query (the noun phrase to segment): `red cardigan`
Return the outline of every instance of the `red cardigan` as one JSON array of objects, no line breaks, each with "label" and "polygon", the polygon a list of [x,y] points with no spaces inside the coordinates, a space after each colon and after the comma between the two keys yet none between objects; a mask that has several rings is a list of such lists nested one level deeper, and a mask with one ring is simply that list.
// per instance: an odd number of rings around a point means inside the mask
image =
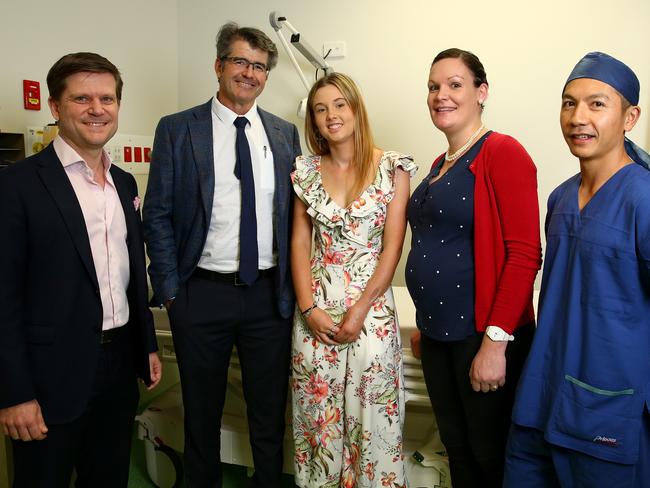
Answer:
[{"label": "red cardigan", "polygon": [[532,302],[534,280],[541,265],[541,249],[536,167],[525,149],[513,137],[493,132],[485,141],[480,151],[469,167],[475,176],[474,199],[475,316],[476,329],[483,332],[488,325],[497,325],[511,334],[517,327],[535,320]]}]

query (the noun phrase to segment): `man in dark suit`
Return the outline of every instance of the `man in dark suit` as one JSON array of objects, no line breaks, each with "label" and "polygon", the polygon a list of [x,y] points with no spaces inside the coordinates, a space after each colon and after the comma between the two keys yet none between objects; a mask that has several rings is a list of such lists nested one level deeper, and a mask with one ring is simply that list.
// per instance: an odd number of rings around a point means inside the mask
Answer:
[{"label": "man in dark suit", "polygon": [[220,428],[231,351],[235,344],[241,364],[255,472],[251,486],[276,487],[281,480],[284,420],[288,382],[291,320],[294,302],[289,270],[288,244],[292,203],[290,177],[293,161],[301,152],[297,127],[259,108],[256,102],[279,55],[273,42],[260,30],[227,23],[218,31],[215,69],[219,83],[218,94],[207,103],[163,118],[156,131],[144,215],[145,238],[151,263],[149,272],[156,297],[168,310],[180,372],[185,412],[185,462],[186,482],[189,487],[221,487]]},{"label": "man in dark suit", "polygon": [[137,375],[151,388],[159,382],[161,374],[152,316],[147,304],[147,288],[144,251],[135,178],[112,165],[103,147],[117,130],[122,84],[120,73],[110,61],[94,53],[76,53],[64,56],[48,71],[49,107],[59,126],[59,136],[41,152],[0,172],[0,424],[13,441],[15,487],[69,487],[73,467],[77,473],[77,487],[127,487],[131,437],[138,398]]}]

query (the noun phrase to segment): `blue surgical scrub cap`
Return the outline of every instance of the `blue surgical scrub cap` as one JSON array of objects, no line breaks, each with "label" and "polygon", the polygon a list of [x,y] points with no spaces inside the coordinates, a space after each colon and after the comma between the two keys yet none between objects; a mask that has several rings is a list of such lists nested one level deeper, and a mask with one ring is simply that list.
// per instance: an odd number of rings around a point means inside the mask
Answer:
[{"label": "blue surgical scrub cap", "polygon": [[616,89],[627,101],[633,105],[638,105],[639,98],[640,84],[638,79],[634,72],[625,64],[618,60],[602,52],[590,52],[583,57],[574,67],[565,84],[565,87],[570,82],[576,79],[583,78],[595,79],[605,83]]},{"label": "blue surgical scrub cap", "polygon": [[[602,52],[589,52],[575,66],[567,79],[564,87],[573,80],[581,78],[591,78],[605,83],[616,89],[631,105],[638,105],[640,88],[639,80],[633,71],[624,63]],[[625,137],[625,148],[631,159],[648,169],[650,164],[650,156],[641,148]]]}]

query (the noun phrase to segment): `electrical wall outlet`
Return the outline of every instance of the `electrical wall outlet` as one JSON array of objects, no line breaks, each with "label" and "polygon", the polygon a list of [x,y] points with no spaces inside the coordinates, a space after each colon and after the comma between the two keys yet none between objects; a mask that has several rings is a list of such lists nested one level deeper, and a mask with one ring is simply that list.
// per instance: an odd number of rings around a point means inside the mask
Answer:
[{"label": "electrical wall outlet", "polygon": [[322,54],[325,59],[336,58],[342,58],[346,56],[346,43],[343,41],[328,41],[323,44],[323,52]]},{"label": "electrical wall outlet", "polygon": [[114,164],[135,175],[142,174],[148,174],[153,136],[146,136],[122,134],[117,133],[110,141],[107,145],[106,149]]}]

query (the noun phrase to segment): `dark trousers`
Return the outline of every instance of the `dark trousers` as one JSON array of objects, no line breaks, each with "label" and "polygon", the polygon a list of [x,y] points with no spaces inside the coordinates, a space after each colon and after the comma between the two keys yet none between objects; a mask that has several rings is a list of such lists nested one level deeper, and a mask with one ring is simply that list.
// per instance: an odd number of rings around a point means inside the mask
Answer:
[{"label": "dark trousers", "polygon": [[185,415],[185,441],[184,452],[186,483],[188,488],[222,487],[222,473],[220,459],[220,428],[227,383],[227,375],[232,348],[236,346],[242,371],[243,392],[246,401],[250,440],[255,470],[250,485],[256,487],[280,487],[283,459],[283,440],[285,428],[285,412],[288,386],[291,320],[283,318],[279,315],[273,277],[262,277],[251,287],[213,280],[194,274],[180,290],[170,309],[170,320],[181,380]]},{"label": "dark trousers", "polygon": [[112,342],[102,345],[92,394],[86,410],[82,416],[69,423],[57,425],[48,424],[47,438],[40,441],[13,441],[13,451],[15,476],[13,488],[69,488],[73,467],[77,473],[76,486],[80,488],[112,488],[127,487],[128,481],[132,433],[139,395],[134,365],[131,338],[128,330],[122,330]]},{"label": "dark trousers", "polygon": [[518,329],[515,335],[516,339],[508,345],[506,352],[506,385],[494,392],[485,393],[472,391],[469,375],[470,367],[483,339],[483,334],[476,334],[462,341],[442,342],[422,336],[422,365],[427,387],[440,432],[441,439],[445,446],[449,457],[453,488],[502,487],[505,449],[516,386],[533,338],[534,328],[532,324]]}]

